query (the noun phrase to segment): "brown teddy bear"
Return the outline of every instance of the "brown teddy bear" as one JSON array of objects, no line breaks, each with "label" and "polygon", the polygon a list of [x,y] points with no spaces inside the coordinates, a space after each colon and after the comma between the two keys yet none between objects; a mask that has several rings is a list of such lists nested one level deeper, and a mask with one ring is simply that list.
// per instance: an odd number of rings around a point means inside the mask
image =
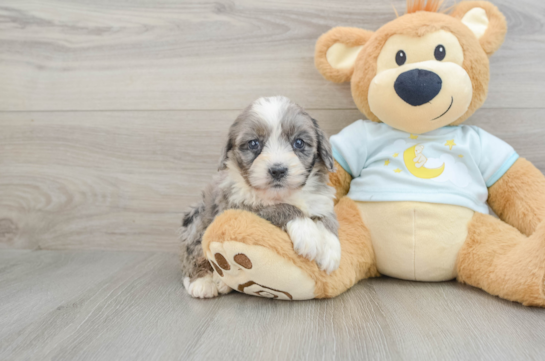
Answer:
[{"label": "brown teddy bear", "polygon": [[[356,28],[335,28],[320,37],[316,46],[315,65],[327,80],[338,82],[350,81],[354,102],[369,119],[355,122],[331,138],[337,171],[330,174],[330,181],[337,191],[336,212],[339,220],[342,257],[339,269],[329,275],[319,270],[315,263],[297,255],[287,234],[256,215],[233,209],[220,215],[208,229],[203,240],[204,253],[225,283],[236,290],[258,296],[290,300],[335,297],[361,280],[382,274],[397,278],[422,281],[439,281],[456,279],[506,299],[534,306],[545,307],[545,176],[528,161],[519,157],[512,147],[479,128],[461,124],[482,105],[486,97],[489,78],[489,56],[500,48],[506,32],[506,20],[498,9],[488,2],[460,2],[449,15],[438,11],[440,1],[408,1],[408,12],[373,32]],[[488,204],[501,219],[488,215]]]}]

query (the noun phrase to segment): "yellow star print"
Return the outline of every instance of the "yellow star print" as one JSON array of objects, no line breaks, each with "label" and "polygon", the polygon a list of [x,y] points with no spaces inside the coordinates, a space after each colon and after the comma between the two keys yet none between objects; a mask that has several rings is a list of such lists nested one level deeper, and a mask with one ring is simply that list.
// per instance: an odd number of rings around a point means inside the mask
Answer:
[{"label": "yellow star print", "polygon": [[416,135],[410,134],[410,139],[418,139],[418,135]]},{"label": "yellow star print", "polygon": [[402,170],[398,168],[393,171],[396,173],[401,173],[402,171]]},{"label": "yellow star print", "polygon": [[389,160],[386,160],[384,164],[386,166],[388,166],[390,162]]},{"label": "yellow star print", "polygon": [[454,139],[450,140],[449,140],[443,145],[448,146],[449,146],[449,150],[452,150],[452,147],[456,145],[454,141]]},{"label": "yellow star print", "polygon": [[463,158],[463,155],[458,155],[458,157]]},{"label": "yellow star print", "polygon": [[396,153],[394,154],[393,155],[394,158],[398,156],[398,153]]}]

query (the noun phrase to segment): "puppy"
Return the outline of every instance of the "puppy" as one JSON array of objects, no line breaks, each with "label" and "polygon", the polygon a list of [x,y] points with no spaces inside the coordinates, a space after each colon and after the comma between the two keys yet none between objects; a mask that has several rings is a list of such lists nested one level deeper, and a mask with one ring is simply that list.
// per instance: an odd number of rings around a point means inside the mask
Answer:
[{"label": "puppy", "polygon": [[203,255],[201,243],[204,232],[218,214],[228,209],[242,209],[250,211],[288,232],[297,253],[311,260],[315,260],[321,269],[330,273],[339,267],[341,249],[338,237],[338,224],[334,210],[335,189],[327,184],[334,165],[329,141],[316,122],[300,107],[285,97],[269,97],[256,100],[240,114],[230,129],[228,141],[221,160],[218,173],[211,184],[204,190],[202,201],[183,216],[181,232],[182,249],[181,258],[185,289],[194,297],[208,298],[229,292],[230,288],[217,277],[213,277],[212,268]]}]

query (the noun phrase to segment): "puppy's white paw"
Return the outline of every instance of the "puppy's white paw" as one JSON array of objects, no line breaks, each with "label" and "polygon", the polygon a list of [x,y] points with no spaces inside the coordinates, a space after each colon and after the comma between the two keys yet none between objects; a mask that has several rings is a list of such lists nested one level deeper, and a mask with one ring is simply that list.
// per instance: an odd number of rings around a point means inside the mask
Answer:
[{"label": "puppy's white paw", "polygon": [[189,278],[185,278],[183,283],[187,291],[192,297],[204,299],[205,298],[212,298],[218,296],[218,287],[216,283],[213,279],[212,274],[209,274],[203,277],[195,279],[193,282],[189,282]]},{"label": "puppy's white paw", "polygon": [[217,275],[218,274],[214,272],[213,275],[213,279],[216,284],[218,291],[221,294],[227,294],[231,292],[233,290]]},{"label": "puppy's white paw", "polygon": [[339,268],[341,256],[341,249],[340,242],[337,236],[333,234],[328,230],[325,227],[321,222],[317,222],[317,226],[321,233],[321,244],[319,248],[319,253],[316,259],[316,262],[320,269],[324,271],[329,274]]},{"label": "puppy's white paw", "polygon": [[321,237],[321,233],[317,227],[315,222],[308,218],[298,218],[287,223],[286,228],[294,246],[295,251],[300,255],[313,261],[317,256],[319,252],[319,245]]}]

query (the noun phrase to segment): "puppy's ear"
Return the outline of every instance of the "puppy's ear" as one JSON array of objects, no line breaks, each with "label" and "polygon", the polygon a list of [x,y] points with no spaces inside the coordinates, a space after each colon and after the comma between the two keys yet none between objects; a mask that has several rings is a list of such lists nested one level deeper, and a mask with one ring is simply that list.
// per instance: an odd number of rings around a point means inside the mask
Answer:
[{"label": "puppy's ear", "polygon": [[317,137],[317,151],[321,159],[326,166],[329,172],[334,172],[334,162],[332,154],[332,150],[331,145],[328,139],[326,134],[320,129],[317,121],[312,117],[312,121],[314,125]]},{"label": "puppy's ear", "polygon": [[491,55],[499,49],[503,42],[507,31],[507,24],[504,15],[499,11],[497,7],[490,3],[485,1],[462,1],[456,7],[450,15],[458,19],[471,30],[488,56]]},{"label": "puppy's ear", "polygon": [[219,171],[224,170],[227,168],[226,162],[227,162],[229,156],[229,152],[233,149],[233,144],[234,144],[232,139],[230,135],[229,138],[225,147],[222,155],[220,161],[218,169]]},{"label": "puppy's ear", "polygon": [[315,51],[315,65],[324,78],[337,83],[346,82],[350,80],[354,69],[354,65],[357,57],[364,45],[372,36],[373,32],[357,28],[343,27],[336,27],[324,34],[317,40]]}]

